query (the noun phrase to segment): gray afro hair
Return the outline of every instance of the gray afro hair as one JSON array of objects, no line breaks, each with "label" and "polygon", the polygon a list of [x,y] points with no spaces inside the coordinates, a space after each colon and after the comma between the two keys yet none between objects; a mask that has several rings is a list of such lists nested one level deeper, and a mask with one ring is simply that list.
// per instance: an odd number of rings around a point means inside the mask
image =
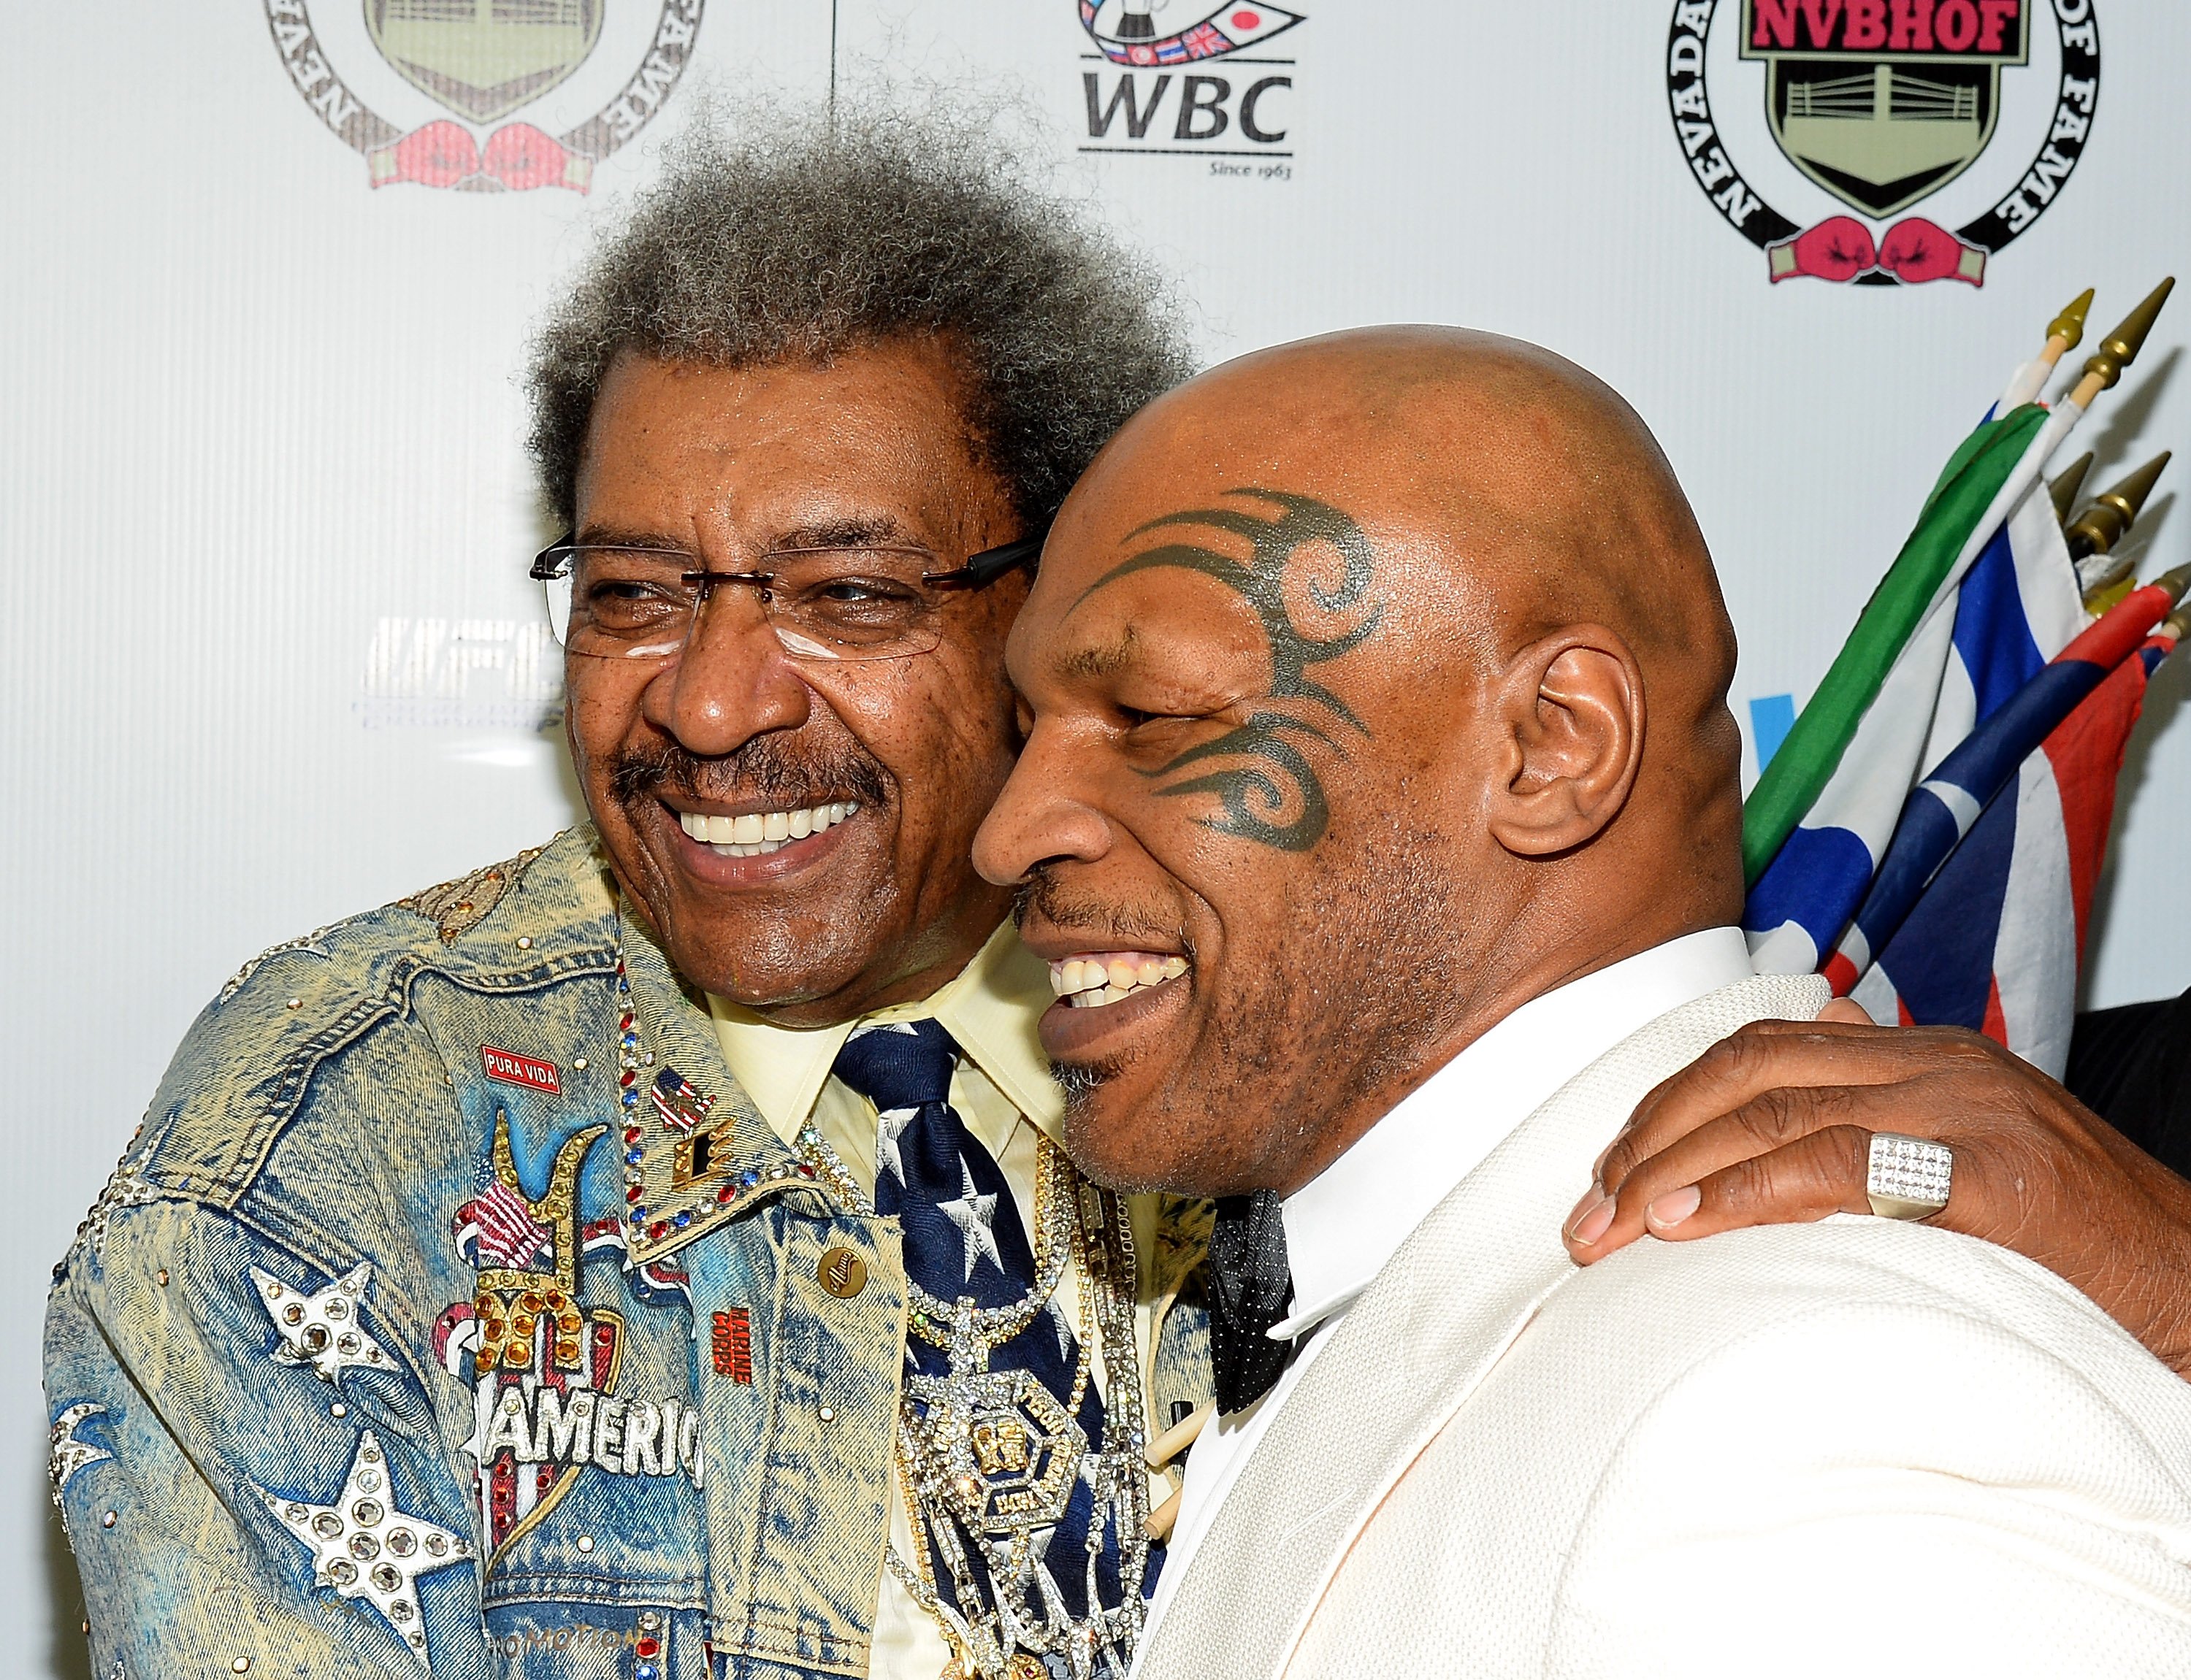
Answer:
[{"label": "gray afro hair", "polygon": [[1135,409],[1192,371],[1167,285],[1076,207],[1028,183],[1023,166],[987,132],[899,112],[840,114],[771,122],[732,138],[711,122],[696,126],[670,150],[661,177],[600,245],[538,336],[529,377],[534,417],[529,442],[549,505],[567,525],[592,408],[609,367],[622,351],[729,367],[801,359],[824,364],[843,352],[897,338],[938,335],[954,346],[967,377],[969,432],[1031,529],[1047,520],[1104,442]]}]

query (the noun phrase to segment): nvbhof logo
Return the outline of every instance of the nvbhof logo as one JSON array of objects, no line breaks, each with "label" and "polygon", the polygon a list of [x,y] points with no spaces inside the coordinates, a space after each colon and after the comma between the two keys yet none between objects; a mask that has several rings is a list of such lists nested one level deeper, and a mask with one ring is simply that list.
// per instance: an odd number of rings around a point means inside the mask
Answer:
[{"label": "nvbhof logo", "polygon": [[2098,105],[2099,44],[2093,0],[1678,0],[1670,28],[1666,73],[1672,123],[1692,173],[1725,221],[1765,253],[1772,282],[1804,276],[1873,285],[1907,285],[1951,279],[1981,287],[1990,261],[2051,207],[2079,162]]},{"label": "nvbhof logo", "polygon": [[707,0],[650,0],[611,6],[606,0],[264,0],[272,41],[297,91],[330,131],[364,156],[373,187],[406,183],[477,191],[523,190],[551,186],[588,191],[595,166],[636,134],[662,107],[689,63]]}]

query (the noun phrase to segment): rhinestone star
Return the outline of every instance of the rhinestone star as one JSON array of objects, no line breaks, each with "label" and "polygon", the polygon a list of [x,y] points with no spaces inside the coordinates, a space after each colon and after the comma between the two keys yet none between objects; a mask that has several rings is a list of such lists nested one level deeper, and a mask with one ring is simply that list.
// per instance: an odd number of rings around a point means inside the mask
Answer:
[{"label": "rhinestone star", "polygon": [[265,1308],[274,1322],[278,1339],[272,1355],[277,1362],[291,1365],[309,1365],[322,1379],[332,1382],[340,1371],[351,1366],[393,1369],[390,1358],[361,1325],[358,1315],[362,1296],[371,1275],[371,1263],[367,1261],[310,1295],[293,1288],[254,1265],[249,1270]]},{"label": "rhinestone star", "polygon": [[114,1453],[77,1437],[76,1431],[88,1418],[106,1413],[106,1407],[92,1402],[79,1402],[64,1408],[54,1419],[50,1429],[49,1474],[55,1507],[61,1508],[65,1486],[76,1473],[96,1462],[113,1460]]},{"label": "rhinestone star", "polygon": [[959,1229],[965,1241],[964,1261],[965,1280],[970,1280],[978,1255],[984,1255],[1002,1271],[1001,1256],[992,1229],[997,1195],[979,1194],[966,1162],[961,1156],[963,1196],[954,1200],[937,1203],[937,1210]]},{"label": "rhinestone star", "polygon": [[311,1552],[316,1567],[316,1585],[332,1587],[340,1598],[368,1600],[430,1676],[430,1659],[415,1585],[418,1577],[468,1560],[471,1555],[469,1542],[452,1530],[401,1513],[395,1507],[382,1450],[373,1432],[363,1431],[344,1485],[334,1505],[321,1506],[279,1497],[255,1484],[251,1484],[269,1508]]},{"label": "rhinestone star", "polygon": [[78,1229],[77,1239],[95,1257],[102,1259],[111,1216],[122,1210],[149,1205],[158,1199],[158,1193],[136,1170],[137,1163],[126,1161],[118,1165]]}]

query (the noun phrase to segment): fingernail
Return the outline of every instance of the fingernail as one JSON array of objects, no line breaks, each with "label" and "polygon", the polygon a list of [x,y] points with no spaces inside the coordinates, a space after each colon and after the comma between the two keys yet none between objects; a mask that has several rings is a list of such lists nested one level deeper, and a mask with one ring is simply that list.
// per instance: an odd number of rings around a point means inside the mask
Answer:
[{"label": "fingernail", "polygon": [[1577,1207],[1568,1229],[1568,1238],[1580,1246],[1592,1246],[1603,1237],[1613,1221],[1617,1207],[1615,1200],[1594,1189]]},{"label": "fingernail", "polygon": [[1695,1212],[1701,1204],[1700,1187],[1691,1185],[1665,1195],[1651,1202],[1646,1208],[1646,1223],[1654,1228],[1672,1228],[1685,1221]]},{"label": "fingernail", "polygon": [[1563,1232],[1571,1234],[1583,1216],[1603,1199],[1603,1192],[1601,1186],[1594,1180],[1590,1189],[1586,1190],[1571,1211],[1568,1219],[1563,1223]]}]

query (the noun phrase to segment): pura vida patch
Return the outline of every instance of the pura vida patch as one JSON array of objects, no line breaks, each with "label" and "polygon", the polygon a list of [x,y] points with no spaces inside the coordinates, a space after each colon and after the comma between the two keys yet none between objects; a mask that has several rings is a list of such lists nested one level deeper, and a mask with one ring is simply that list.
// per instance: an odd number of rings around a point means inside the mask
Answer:
[{"label": "pura vida patch", "polygon": [[483,1045],[479,1047],[483,1070],[489,1079],[551,1094],[561,1094],[559,1070],[554,1063]]}]

